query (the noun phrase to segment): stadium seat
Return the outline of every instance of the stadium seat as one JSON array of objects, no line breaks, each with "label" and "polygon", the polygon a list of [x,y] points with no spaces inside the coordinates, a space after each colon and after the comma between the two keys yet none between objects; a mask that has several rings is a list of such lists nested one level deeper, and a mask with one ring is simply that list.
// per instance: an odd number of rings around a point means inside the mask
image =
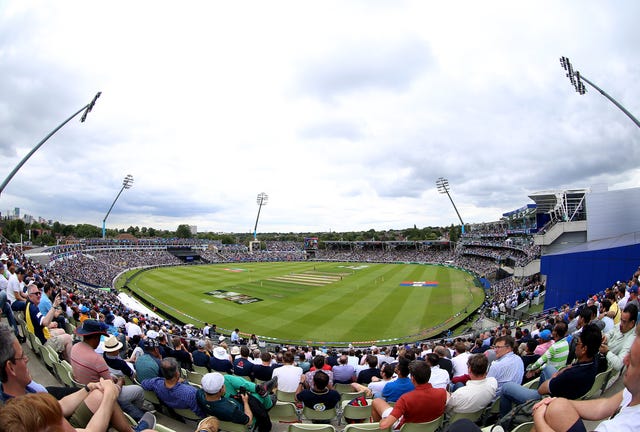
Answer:
[{"label": "stadium seat", "polygon": [[346,401],[347,402],[351,401],[352,400],[361,396],[365,396],[365,392],[346,392],[340,394],[341,398],[341,403]]},{"label": "stadium seat", "polygon": [[288,428],[288,432],[306,432],[310,431],[317,432],[337,432],[333,425],[327,424],[317,424],[299,423],[297,424],[291,424]]},{"label": "stadium seat", "polygon": [[247,432],[250,430],[249,425],[243,425],[231,422],[225,421],[219,421],[219,429],[220,431],[231,432]]},{"label": "stadium seat", "polygon": [[532,380],[524,384],[523,383],[523,387],[530,389],[536,389],[539,387],[540,381],[540,377],[537,378]]},{"label": "stadium seat", "polygon": [[347,404],[343,408],[341,419],[346,421],[349,420],[361,420],[365,422],[370,422],[372,413],[372,406],[371,404],[364,406],[355,406]]},{"label": "stadium seat", "polygon": [[208,369],[206,367],[202,366],[192,365],[193,371],[202,375],[209,373]]},{"label": "stadium seat", "polygon": [[295,403],[296,401],[295,397],[297,393],[293,392],[284,392],[280,390],[276,390],[277,399],[278,401],[285,402],[290,402]]},{"label": "stadium seat", "polygon": [[532,429],[534,425],[534,422],[525,422],[527,423],[523,423],[514,428],[511,432],[530,432]]},{"label": "stadium seat", "polygon": [[391,426],[384,429],[380,429],[380,425],[378,421],[374,423],[361,423],[349,424],[344,428],[343,432],[356,432],[369,431],[373,430],[387,432],[392,432]]},{"label": "stadium seat", "polygon": [[193,421],[197,423],[202,419],[191,410],[187,408],[181,409],[175,408],[171,408],[174,412],[185,420],[188,420]]},{"label": "stadium seat", "polygon": [[202,380],[203,375],[199,373],[187,370],[186,372],[187,376],[187,380],[191,383],[195,384],[200,385]]},{"label": "stadium seat", "polygon": [[286,423],[295,422],[299,422],[300,420],[295,404],[290,402],[282,402],[278,401],[269,411],[269,416],[273,422],[282,422]]},{"label": "stadium seat", "polygon": [[594,382],[590,390],[583,396],[577,400],[583,400],[590,399],[600,394],[607,381],[612,370],[610,367],[609,369],[596,375]]},{"label": "stadium seat", "polygon": [[485,409],[484,408],[480,410],[475,412],[469,413],[452,413],[448,420],[449,424],[461,419],[468,419],[474,422],[476,422],[481,418],[483,413],[484,413]]},{"label": "stadium seat", "polygon": [[175,430],[163,425],[156,423],[154,430],[158,432],[176,432]]},{"label": "stadium seat", "polygon": [[350,384],[336,383],[333,386],[334,390],[335,390],[342,394],[343,393],[347,393],[354,392],[354,389]]},{"label": "stadium seat", "polygon": [[444,415],[442,415],[434,420],[429,422],[415,423],[404,423],[399,431],[403,432],[435,432],[443,425]]},{"label": "stadium seat", "polygon": [[325,421],[329,420],[330,421],[337,418],[337,411],[335,408],[329,409],[322,411],[317,411],[309,407],[304,407],[302,413],[304,418],[313,421]]}]

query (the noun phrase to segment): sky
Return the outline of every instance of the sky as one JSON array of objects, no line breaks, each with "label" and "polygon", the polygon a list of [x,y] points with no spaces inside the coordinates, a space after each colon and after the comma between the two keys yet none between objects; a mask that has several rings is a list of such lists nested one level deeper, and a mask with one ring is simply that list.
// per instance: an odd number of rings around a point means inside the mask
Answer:
[{"label": "sky", "polygon": [[127,173],[134,177],[133,188],[123,191],[107,220],[107,228],[148,227],[175,230],[179,224],[197,225],[198,231],[253,232],[258,206],[255,198],[263,191],[269,199],[261,211],[257,233],[380,230],[458,224],[457,216],[447,196],[438,193],[435,182],[440,176],[448,179],[453,199],[465,224],[499,220],[502,214],[532,202],[527,195],[538,191],[606,185],[612,190],[639,186],[640,129],[614,105],[589,86],[585,95],[576,94],[558,60],[566,55],[578,71],[640,117],[640,1],[502,1],[229,1],[64,1],[0,0],[0,179],[5,178],[18,163],[48,133],[102,92],[85,123],[73,118],[34,154],[0,194],[0,211],[19,207],[22,212],[67,224],[86,223],[100,226]]}]

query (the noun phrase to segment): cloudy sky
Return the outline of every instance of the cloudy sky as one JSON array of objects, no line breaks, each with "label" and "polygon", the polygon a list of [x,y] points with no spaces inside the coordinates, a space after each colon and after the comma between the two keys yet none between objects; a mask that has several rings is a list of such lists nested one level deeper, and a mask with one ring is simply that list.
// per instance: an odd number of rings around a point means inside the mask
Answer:
[{"label": "cloudy sky", "polygon": [[149,226],[174,230],[181,223],[196,225],[200,231],[252,232],[257,210],[256,195],[266,191],[270,201],[262,210],[258,231],[337,231],[439,226],[458,222],[447,196],[436,193],[435,179],[445,176],[465,223],[497,220],[501,214],[529,203],[528,194],[540,190],[583,187],[606,183],[610,189],[637,187],[640,181],[640,131],[622,112],[590,87],[583,97],[574,92],[557,58],[569,56],[575,68],[640,117],[640,2],[634,0],[502,2],[349,1],[125,2],[0,0],[0,179],[6,176],[23,156],[62,121],[89,102],[99,90],[103,93],[84,124],[75,118],[48,141],[24,166],[0,195],[0,210],[20,207],[23,212],[69,223],[100,224],[127,174],[133,174],[135,185],[122,194],[107,222],[108,227]]}]

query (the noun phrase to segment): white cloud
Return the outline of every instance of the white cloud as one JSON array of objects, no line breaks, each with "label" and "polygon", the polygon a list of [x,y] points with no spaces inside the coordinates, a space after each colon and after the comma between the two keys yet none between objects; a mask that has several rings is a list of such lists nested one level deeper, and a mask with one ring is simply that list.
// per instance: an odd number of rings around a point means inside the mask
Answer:
[{"label": "white cloud", "polygon": [[576,68],[640,116],[640,67],[635,63],[638,41],[636,20],[640,5],[628,0],[616,4],[591,1],[511,3],[343,2],[251,2],[242,4],[210,2],[71,2],[14,1],[0,5],[0,156],[7,174],[31,147],[99,91],[104,92],[84,125],[74,119],[37,152],[0,196],[0,209],[22,207],[26,212],[71,223],[100,223],[127,173],[135,177],[134,187],[124,192],[108,220],[109,226],[149,226],[172,229],[182,222],[197,225],[202,230],[252,232],[257,210],[255,196],[265,190],[271,198],[262,213],[259,231],[291,231],[383,229],[456,223],[457,218],[447,198],[435,192],[435,179],[447,176],[464,222],[489,221],[528,202],[527,192],[558,187],[582,187],[604,182],[615,187],[636,186],[640,131],[618,110],[594,90],[581,97],[573,92],[558,63],[560,55],[570,56]]}]

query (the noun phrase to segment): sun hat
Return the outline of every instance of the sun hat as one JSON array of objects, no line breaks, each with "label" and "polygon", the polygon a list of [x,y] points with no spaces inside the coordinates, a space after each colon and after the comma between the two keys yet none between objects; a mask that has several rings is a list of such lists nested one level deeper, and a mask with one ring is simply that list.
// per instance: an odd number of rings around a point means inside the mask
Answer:
[{"label": "sun hat", "polygon": [[99,321],[88,319],[84,321],[83,326],[76,329],[76,334],[81,336],[99,334],[107,335],[107,329],[108,329],[107,325]]},{"label": "sun hat", "polygon": [[214,394],[219,392],[224,384],[224,379],[223,375],[217,372],[211,372],[213,373],[208,373],[203,376],[201,380],[201,384],[202,388],[206,393],[210,394]]},{"label": "sun hat", "polygon": [[240,347],[236,346],[233,346],[230,351],[230,354],[233,355],[239,355],[240,353]]},{"label": "sun hat", "polygon": [[159,334],[157,331],[153,330],[149,330],[146,334],[147,337],[152,339],[156,339],[158,338]]},{"label": "sun hat", "polygon": [[219,339],[220,343],[221,342],[225,340],[225,336],[221,335],[220,335],[218,339]]},{"label": "sun hat", "polygon": [[104,345],[104,352],[111,353],[109,352],[114,352],[120,350],[123,346],[123,345],[115,336],[111,335],[105,340]]},{"label": "sun hat", "polygon": [[228,360],[228,355],[226,350],[222,347],[216,347],[215,349],[214,347],[213,353],[214,357],[220,360]]}]

